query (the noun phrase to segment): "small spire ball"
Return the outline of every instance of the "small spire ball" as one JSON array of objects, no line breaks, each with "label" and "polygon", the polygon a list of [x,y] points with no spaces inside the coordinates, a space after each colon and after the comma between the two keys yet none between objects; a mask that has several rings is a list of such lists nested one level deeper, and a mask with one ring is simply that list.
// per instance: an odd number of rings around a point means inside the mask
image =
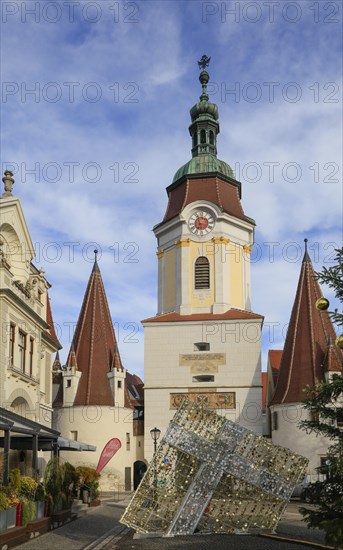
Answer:
[{"label": "small spire ball", "polygon": [[337,337],[335,342],[337,347],[341,349],[343,349],[343,334],[341,334],[341,335]]},{"label": "small spire ball", "polygon": [[330,302],[324,297],[322,297],[318,299],[315,304],[316,308],[320,311],[327,311],[330,305]]}]

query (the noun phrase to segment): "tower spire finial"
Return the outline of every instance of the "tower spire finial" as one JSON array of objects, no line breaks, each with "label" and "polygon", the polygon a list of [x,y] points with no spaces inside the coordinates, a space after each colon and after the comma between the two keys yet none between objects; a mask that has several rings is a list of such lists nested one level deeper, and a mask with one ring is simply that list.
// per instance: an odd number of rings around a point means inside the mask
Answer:
[{"label": "tower spire finial", "polygon": [[203,69],[202,70],[199,77],[200,82],[202,86],[202,93],[200,97],[201,102],[202,101],[209,101],[209,97],[207,93],[207,85],[209,81],[210,78],[208,72],[204,69],[209,65],[211,58],[212,57],[208,57],[204,54],[201,59],[198,63],[199,69]]},{"label": "tower spire finial", "polygon": [[98,255],[98,251],[96,248],[94,251],[94,258],[93,273],[98,272],[99,272],[99,268],[97,260]]},{"label": "tower spire finial", "polygon": [[310,261],[310,257],[308,253],[308,247],[307,242],[308,244],[308,240],[306,237],[304,240],[305,246],[305,250],[303,260],[303,262]]},{"label": "tower spire finial", "polygon": [[209,65],[211,58],[212,57],[207,57],[206,54],[204,54],[201,59],[198,63],[199,69],[201,69],[205,70],[208,65]]},{"label": "tower spire finial", "polygon": [[219,129],[218,117],[219,118],[217,105],[210,102],[207,90],[207,85],[210,79],[208,72],[205,69],[209,64],[211,58],[204,54],[198,63],[199,69],[201,69],[199,80],[202,86],[202,92],[199,102],[193,106],[190,112],[192,123],[189,128],[190,133],[192,137],[192,157],[203,155],[216,157],[217,153],[216,140]]}]

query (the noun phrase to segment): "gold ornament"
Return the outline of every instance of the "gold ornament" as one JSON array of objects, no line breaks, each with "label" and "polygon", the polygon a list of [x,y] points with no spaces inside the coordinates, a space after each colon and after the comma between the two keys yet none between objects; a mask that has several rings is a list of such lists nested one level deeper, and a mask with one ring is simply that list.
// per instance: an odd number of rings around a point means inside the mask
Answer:
[{"label": "gold ornament", "polygon": [[341,335],[337,337],[335,342],[338,348],[343,349],[343,334],[341,334]]},{"label": "gold ornament", "polygon": [[321,311],[326,311],[329,307],[330,303],[329,302],[326,298],[322,297],[317,300],[315,305],[318,310]]}]

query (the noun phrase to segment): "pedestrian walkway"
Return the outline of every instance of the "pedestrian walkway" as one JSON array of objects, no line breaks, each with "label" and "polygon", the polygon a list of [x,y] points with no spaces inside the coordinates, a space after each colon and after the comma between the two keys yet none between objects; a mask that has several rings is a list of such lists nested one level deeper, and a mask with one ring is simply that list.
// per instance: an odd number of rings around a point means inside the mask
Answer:
[{"label": "pedestrian walkway", "polygon": [[94,508],[88,508],[87,512],[79,518],[57,529],[30,541],[20,546],[20,550],[82,550],[85,548],[91,548],[93,543],[99,543],[104,535],[119,536],[121,530],[126,533],[128,531],[125,526],[120,524],[119,520],[123,512],[123,508],[114,504],[112,496],[112,506],[105,501],[101,506]]},{"label": "pedestrian walkway", "polygon": [[101,497],[102,505],[96,508],[88,508],[82,511],[83,515],[77,519],[57,529],[30,541],[20,546],[20,550],[163,550],[178,550],[184,548],[188,550],[247,550],[304,550],[304,548],[320,550],[325,547],[323,543],[324,539],[323,533],[316,530],[309,530],[301,520],[297,503],[290,503],[278,526],[276,536],[266,535],[195,535],[184,537],[163,537],[137,538],[132,530],[118,522],[132,497],[131,493],[123,493],[115,496],[108,494]]},{"label": "pedestrian walkway", "polygon": [[254,536],[250,535],[192,535],[192,536],[168,538],[153,538],[142,540],[133,540],[124,542],[118,546],[108,547],[108,550],[179,550],[181,549],[194,550],[284,550],[318,550],[324,547],[310,544],[305,546],[301,543],[298,543],[287,540],[268,539],[258,535]]}]

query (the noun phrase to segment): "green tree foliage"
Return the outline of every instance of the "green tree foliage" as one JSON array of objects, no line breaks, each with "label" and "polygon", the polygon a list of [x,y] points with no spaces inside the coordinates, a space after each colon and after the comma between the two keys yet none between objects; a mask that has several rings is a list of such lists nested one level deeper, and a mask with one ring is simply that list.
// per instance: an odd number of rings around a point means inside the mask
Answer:
[{"label": "green tree foliage", "polygon": [[[325,463],[318,470],[321,475],[322,480],[308,486],[303,493],[306,501],[316,505],[315,508],[299,508],[309,527],[317,528],[325,531],[326,542],[339,548],[343,548],[343,431],[342,427],[343,417],[343,381],[342,373],[333,375],[329,382],[318,383],[315,387],[306,389],[306,398],[303,405],[310,413],[310,420],[300,421],[300,427],[308,433],[313,433],[327,437],[331,442]],[[334,289],[336,297],[343,303],[343,282],[342,278],[343,264],[343,248],[337,251],[336,264],[328,269],[324,267],[322,272],[317,274],[318,280]],[[329,313],[333,321],[339,326],[343,325],[343,315],[337,310]]]},{"label": "green tree foliage", "polygon": [[[336,250],[335,265],[329,268],[323,267],[322,272],[317,273],[317,277],[320,283],[324,283],[334,290],[337,299],[343,304],[343,248]],[[339,326],[343,326],[343,314],[336,309],[335,311],[329,313],[330,316],[335,324]]]},{"label": "green tree foliage", "polygon": [[57,457],[55,457],[48,462],[45,470],[43,484],[47,495],[51,498],[52,502],[52,511],[57,511],[59,507],[59,501],[62,497],[63,493],[62,490],[62,486],[64,479],[64,469],[63,464],[60,463],[60,459]]},{"label": "green tree foliage", "polygon": [[71,501],[71,496],[79,480],[79,476],[74,466],[67,462],[62,462],[59,457],[55,457],[48,462],[45,472],[43,484],[46,494],[51,498],[53,511],[57,511],[61,504],[64,508],[69,505]]},{"label": "green tree foliage", "polygon": [[91,500],[95,499],[99,493],[98,487],[99,489],[99,482],[100,474],[93,468],[85,466],[79,466],[75,469],[79,477],[80,485],[86,489],[90,491]]}]

